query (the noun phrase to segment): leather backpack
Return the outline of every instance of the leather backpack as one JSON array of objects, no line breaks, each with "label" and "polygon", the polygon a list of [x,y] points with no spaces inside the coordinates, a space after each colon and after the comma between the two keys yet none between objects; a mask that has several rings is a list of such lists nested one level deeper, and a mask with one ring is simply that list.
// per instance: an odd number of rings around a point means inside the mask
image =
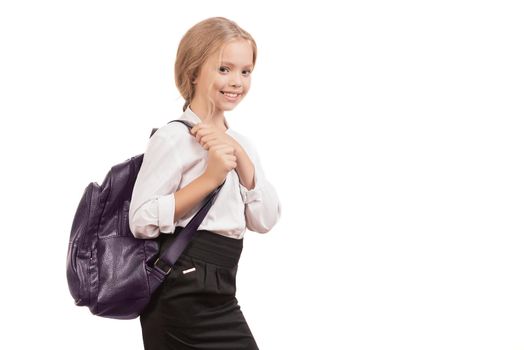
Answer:
[{"label": "leather backpack", "polygon": [[[157,239],[139,239],[134,237],[129,227],[129,206],[135,182],[142,163],[144,154],[140,154],[112,167],[101,184],[93,182],[86,187],[74,217],[71,230],[67,256],[67,279],[70,292],[77,306],[87,306],[93,314],[104,317],[120,319],[130,319],[138,317],[148,303],[153,293],[169,274],[173,265],[191,240],[215,199],[223,184],[207,196],[202,207],[171,244],[159,255],[159,245]],[[174,120],[173,122],[181,122],[191,129],[194,125],[184,120]],[[154,134],[157,129],[153,129],[150,136]]]}]

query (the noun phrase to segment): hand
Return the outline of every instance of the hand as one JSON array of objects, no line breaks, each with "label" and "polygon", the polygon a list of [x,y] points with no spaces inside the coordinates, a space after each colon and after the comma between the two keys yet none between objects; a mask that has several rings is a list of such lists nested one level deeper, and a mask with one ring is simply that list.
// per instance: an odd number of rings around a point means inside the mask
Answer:
[{"label": "hand", "polygon": [[207,123],[200,123],[191,128],[191,133],[202,146],[204,149],[209,150],[211,147],[219,145],[228,145],[233,147],[235,151],[239,145],[236,140],[231,137],[231,136],[220,130],[215,126],[211,124]]},{"label": "hand", "polygon": [[203,175],[209,177],[212,181],[216,183],[216,187],[224,181],[227,176],[229,172],[237,167],[237,159],[234,153],[234,148],[226,144],[219,144],[221,145],[211,146],[208,152],[208,158],[207,167]]}]

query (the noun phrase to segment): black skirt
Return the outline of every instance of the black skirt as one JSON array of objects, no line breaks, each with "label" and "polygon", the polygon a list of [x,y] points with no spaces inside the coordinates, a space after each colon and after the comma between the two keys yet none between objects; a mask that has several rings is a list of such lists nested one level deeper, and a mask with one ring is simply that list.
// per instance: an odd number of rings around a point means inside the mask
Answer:
[{"label": "black skirt", "polygon": [[[243,246],[243,239],[230,238],[209,231],[199,230],[177,262],[166,280],[156,291],[149,304],[140,317],[145,350],[165,350],[169,349],[184,350],[189,349],[254,350],[258,347],[236,299],[236,276],[239,260]],[[162,234],[158,238],[162,252],[166,243],[176,238],[182,227],[177,227],[174,234]]]}]

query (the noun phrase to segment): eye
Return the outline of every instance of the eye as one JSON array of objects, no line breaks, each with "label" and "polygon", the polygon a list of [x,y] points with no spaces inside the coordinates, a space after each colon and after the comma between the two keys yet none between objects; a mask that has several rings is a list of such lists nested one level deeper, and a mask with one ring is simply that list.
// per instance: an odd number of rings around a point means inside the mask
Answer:
[{"label": "eye", "polygon": [[229,68],[225,66],[220,66],[219,70],[221,73],[225,73],[225,72],[229,71]]},{"label": "eye", "polygon": [[241,73],[246,76],[247,76],[251,74],[251,70],[245,70]]}]

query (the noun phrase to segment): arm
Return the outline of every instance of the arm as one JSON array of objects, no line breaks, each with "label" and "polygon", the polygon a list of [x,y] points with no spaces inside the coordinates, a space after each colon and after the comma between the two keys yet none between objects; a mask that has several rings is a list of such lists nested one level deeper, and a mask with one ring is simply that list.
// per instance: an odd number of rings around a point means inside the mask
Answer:
[{"label": "arm", "polygon": [[239,143],[235,141],[235,155],[237,158],[237,166],[235,170],[237,172],[240,182],[245,188],[250,190],[254,188],[255,186],[254,176],[255,170],[254,166],[245,150]]},{"label": "arm", "polygon": [[236,141],[235,154],[237,157],[237,168],[235,169],[239,177],[240,183],[240,190],[245,206],[245,211],[246,225],[249,230],[260,233],[265,233],[270,231],[279,220],[281,213],[281,207],[279,199],[274,187],[266,178],[260,162],[258,154],[253,146],[247,144],[250,153]]},{"label": "arm", "polygon": [[194,207],[201,203],[205,198],[208,195],[218,187],[213,180],[207,177],[205,173],[195,179],[186,186],[175,193],[174,192],[175,200],[175,211],[173,220],[176,222]]},{"label": "arm", "polygon": [[201,175],[183,188],[173,193],[179,187],[182,176],[182,164],[181,155],[187,146],[184,142],[187,138],[185,126],[181,126],[175,135],[169,133],[164,129],[159,129],[151,138],[146,149],[141,167],[134,185],[129,212],[129,222],[130,230],[136,238],[148,239],[157,237],[162,232],[173,232],[176,225],[176,221],[183,216],[216,188],[208,177]]}]

